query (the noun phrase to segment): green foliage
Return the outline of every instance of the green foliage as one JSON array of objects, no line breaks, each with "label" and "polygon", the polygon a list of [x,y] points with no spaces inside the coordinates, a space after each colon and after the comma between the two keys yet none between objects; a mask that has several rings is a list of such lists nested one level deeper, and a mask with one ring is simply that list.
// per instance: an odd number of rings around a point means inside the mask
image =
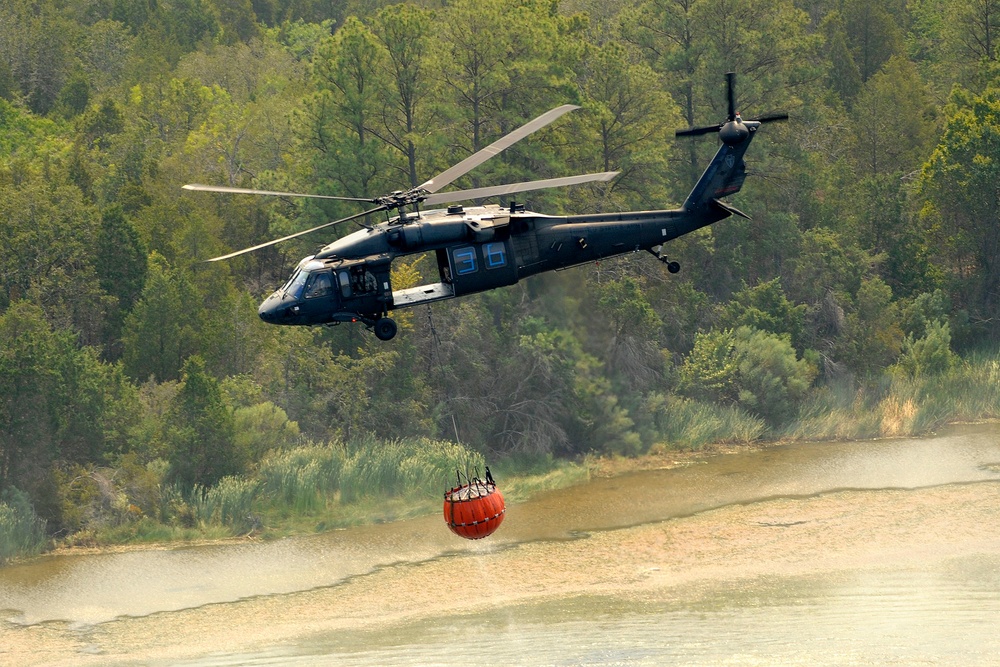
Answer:
[{"label": "green foliage", "polygon": [[739,388],[738,403],[752,413],[760,416],[773,426],[781,425],[794,416],[798,406],[805,397],[817,373],[816,369],[804,359],[797,359],[795,351],[786,337],[742,327],[735,331],[735,351],[738,361]]},{"label": "green foliage", "polygon": [[[49,532],[79,529],[78,542],[244,533],[299,511],[333,524],[351,522],[343,506],[394,516],[458,458],[529,460],[752,440],[769,433],[794,437],[865,437],[918,432],[952,419],[998,416],[996,361],[989,353],[998,330],[998,109],[995,7],[983,0],[811,3],[720,0],[622,3],[480,0],[394,5],[372,0],[205,0],[65,2],[0,2],[0,488],[18,487]],[[454,185],[466,187],[605,170],[622,172],[614,182],[531,193],[528,208],[553,214],[664,208],[683,198],[715,149],[711,141],[673,141],[673,128],[719,121],[725,104],[722,74],[738,71],[737,98],[745,118],[785,108],[794,122],[766,126],[747,155],[750,181],[733,203],[754,217],[724,221],[671,243],[664,251],[685,268],[675,277],[644,255],[526,281],[520,285],[399,315],[400,336],[383,344],[358,327],[301,330],[264,325],[255,306],[322,237],[294,241],[216,265],[199,261],[357,212],[356,204],[183,193],[178,184],[195,182],[366,197],[417,184],[546,110],[570,102],[582,108],[484,164]],[[395,262],[395,288],[437,281],[434,265]],[[441,444],[440,434],[456,434],[463,446]]]},{"label": "green foliage", "polygon": [[13,486],[4,490],[0,496],[0,565],[13,558],[31,556],[40,552],[46,545],[45,522],[36,515],[28,497]]},{"label": "green foliage", "polygon": [[793,304],[785,295],[781,287],[780,277],[754,286],[744,285],[743,289],[735,294],[723,309],[721,324],[727,328],[749,327],[774,334],[788,336],[795,349],[802,350],[807,308],[804,304]]},{"label": "green foliage", "polygon": [[895,367],[899,369],[911,377],[918,377],[929,374],[939,374],[947,372],[957,364],[957,358],[950,348],[951,337],[949,323],[935,320],[927,324],[924,335],[916,339],[913,334],[909,334],[904,340],[900,357]]},{"label": "green foliage", "polygon": [[218,381],[206,372],[204,361],[196,355],[185,360],[181,378],[181,387],[171,404],[167,419],[167,437],[170,448],[171,477],[185,489],[197,486],[211,486],[223,477],[242,471],[246,463],[246,453],[236,448],[233,415],[224,403]]},{"label": "green foliage", "polygon": [[173,380],[179,378],[182,362],[195,348],[191,305],[199,302],[197,294],[183,273],[173,269],[163,257],[154,252],[149,259],[149,271],[141,296],[125,319],[122,340],[124,348],[123,359],[127,371],[132,378],[140,381],[153,377],[160,381]]},{"label": "green foliage", "polygon": [[246,452],[250,459],[254,461],[261,460],[265,454],[276,449],[287,449],[298,442],[300,435],[298,424],[289,420],[284,410],[269,401],[252,406],[235,409],[233,413],[234,431],[234,443],[236,450]]},{"label": "green foliage", "polygon": [[[944,261],[951,274],[952,289],[965,295],[968,307],[984,320],[992,322],[1000,304],[1000,238],[996,231],[995,222],[1000,216],[1000,133],[997,129],[1000,118],[1000,90],[991,89],[978,96],[956,88],[945,110],[945,129],[937,147],[925,165],[921,177],[921,192],[925,202],[922,214],[929,225]],[[995,323],[983,325],[985,332],[995,339],[998,329]]]},{"label": "green foliage", "polygon": [[714,330],[695,335],[694,346],[685,359],[679,370],[679,390],[686,395],[700,400],[726,402],[731,403],[736,401],[739,392],[737,383],[738,363],[735,352],[735,343],[732,330]]},{"label": "green foliage", "polygon": [[616,336],[652,337],[661,325],[660,319],[646,298],[639,283],[633,278],[627,276],[622,279],[609,281],[598,285],[596,289],[597,304],[607,316]]},{"label": "green foliage", "polygon": [[877,277],[862,283],[858,290],[854,310],[847,315],[844,333],[840,343],[841,358],[859,373],[877,375],[898,356],[902,343],[902,332],[898,323],[898,305],[892,301],[892,289]]},{"label": "green foliage", "polygon": [[806,396],[818,370],[805,360],[797,359],[795,351],[787,338],[744,326],[735,330],[715,331],[699,336],[692,351],[686,358],[680,369],[680,391],[693,398],[737,404],[775,426],[782,424],[795,414],[796,407]]}]

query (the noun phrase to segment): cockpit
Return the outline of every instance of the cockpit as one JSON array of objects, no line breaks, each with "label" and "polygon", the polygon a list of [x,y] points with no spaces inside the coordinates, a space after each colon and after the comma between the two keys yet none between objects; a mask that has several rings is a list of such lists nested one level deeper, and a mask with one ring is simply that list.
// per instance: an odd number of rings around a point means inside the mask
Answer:
[{"label": "cockpit", "polygon": [[278,291],[287,296],[297,299],[303,298],[307,299],[328,296],[333,292],[331,273],[328,269],[298,269],[284,286]]},{"label": "cockpit", "polygon": [[300,263],[287,282],[263,302],[258,311],[261,318],[267,322],[285,324],[315,324],[352,318],[359,313],[377,312],[383,308],[377,301],[379,294],[377,276],[362,262],[339,262],[331,263],[308,257]]}]

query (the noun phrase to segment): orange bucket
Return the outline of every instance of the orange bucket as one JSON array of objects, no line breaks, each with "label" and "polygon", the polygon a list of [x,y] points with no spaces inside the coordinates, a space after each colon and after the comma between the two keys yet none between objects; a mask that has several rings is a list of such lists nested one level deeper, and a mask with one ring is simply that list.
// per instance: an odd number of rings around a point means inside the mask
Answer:
[{"label": "orange bucket", "polygon": [[469,483],[452,488],[444,494],[444,518],[451,531],[465,539],[480,539],[492,535],[503,521],[505,510],[504,498],[487,472],[487,482],[474,477]]}]

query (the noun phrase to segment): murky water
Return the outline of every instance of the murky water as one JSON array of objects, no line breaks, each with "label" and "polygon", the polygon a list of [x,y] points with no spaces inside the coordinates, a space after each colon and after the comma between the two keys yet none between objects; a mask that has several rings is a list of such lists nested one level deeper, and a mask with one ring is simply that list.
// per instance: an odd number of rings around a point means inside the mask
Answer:
[{"label": "murky water", "polygon": [[452,536],[437,516],[274,542],[96,555],[49,557],[0,571],[0,663],[80,664],[293,665],[450,664],[479,655],[491,664],[559,665],[1000,664],[1000,430],[999,425],[955,427],[941,437],[873,442],[804,444],[724,456],[682,468],[637,473],[556,492],[510,508],[503,526],[492,539],[471,543]]}]

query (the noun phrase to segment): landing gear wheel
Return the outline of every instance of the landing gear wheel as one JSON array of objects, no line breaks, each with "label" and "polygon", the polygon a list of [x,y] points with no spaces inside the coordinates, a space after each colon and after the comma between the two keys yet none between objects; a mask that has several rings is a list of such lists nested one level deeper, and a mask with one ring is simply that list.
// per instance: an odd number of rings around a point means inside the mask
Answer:
[{"label": "landing gear wheel", "polygon": [[667,269],[670,273],[675,274],[679,272],[681,267],[678,261],[670,261],[666,263]]},{"label": "landing gear wheel", "polygon": [[387,341],[393,338],[397,332],[397,325],[393,319],[385,317],[382,317],[377,320],[374,325],[374,332],[377,338],[384,341]]}]

